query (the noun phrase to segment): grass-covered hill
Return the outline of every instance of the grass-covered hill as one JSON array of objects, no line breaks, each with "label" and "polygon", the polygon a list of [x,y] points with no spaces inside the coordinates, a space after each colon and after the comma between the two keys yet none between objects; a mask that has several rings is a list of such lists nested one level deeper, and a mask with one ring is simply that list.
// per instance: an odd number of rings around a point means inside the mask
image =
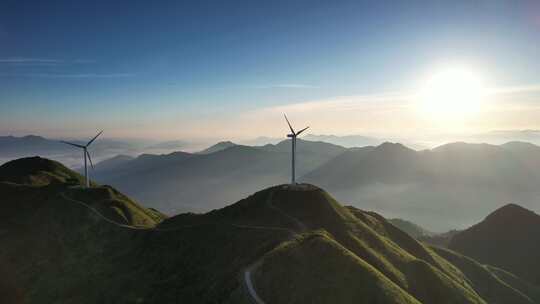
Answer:
[{"label": "grass-covered hill", "polygon": [[84,181],[82,176],[67,168],[58,162],[38,157],[29,157],[6,163],[0,167],[0,182],[7,182],[24,185],[33,186],[42,186],[54,184],[71,184],[73,185],[82,184]]},{"label": "grass-covered hill", "polygon": [[536,284],[540,284],[540,215],[515,204],[509,204],[491,213],[481,222],[455,235],[450,243],[449,248],[474,258],[483,263],[497,266],[514,273]]},{"label": "grass-covered hill", "polygon": [[[289,240],[265,255],[253,274],[262,298],[274,303],[326,303],[334,301],[346,303],[355,299],[375,303],[498,303],[499,294],[512,294],[512,300],[507,303],[532,303],[537,302],[509,285],[498,291],[488,290],[476,290],[473,286],[483,284],[473,278],[469,278],[459,266],[453,265],[430,248],[424,246],[377,214],[356,209],[343,207],[325,192],[313,186],[306,189],[289,189],[278,187],[266,191],[273,206],[288,216],[292,223],[290,228],[305,232]],[[496,275],[481,266],[477,270],[489,278],[497,279]]]},{"label": "grass-covered hill", "polygon": [[[81,177],[59,164],[41,159],[22,159],[0,166],[0,218],[0,274],[10,280],[0,280],[0,292],[10,290],[11,294],[1,293],[3,303],[121,303],[252,303],[258,299],[268,303],[540,303],[538,289],[515,276],[499,269],[481,265],[470,259],[450,251],[426,247],[375,213],[344,207],[323,190],[312,185],[276,186],[260,191],[230,206],[203,214],[184,214],[165,219],[156,211],[144,208],[110,187],[96,185],[90,189],[81,188],[74,180]],[[13,178],[8,176],[28,167],[27,174],[41,176],[36,182],[21,173]],[[43,182],[50,175],[55,182]],[[60,182],[59,177],[72,182]],[[30,169],[40,164],[39,170]]]},{"label": "grass-covered hill", "polygon": [[0,249],[0,272],[3,278],[8,278],[9,288],[16,296],[1,292],[2,300],[12,297],[9,303],[100,303],[94,286],[108,282],[107,278],[118,273],[114,261],[119,254],[123,256],[129,248],[124,247],[130,236],[125,233],[126,227],[137,227],[147,229],[155,226],[164,219],[158,213],[142,207],[111,187],[95,185],[90,189],[82,188],[83,178],[60,163],[37,157],[16,160],[0,166],[0,239],[3,244]]}]

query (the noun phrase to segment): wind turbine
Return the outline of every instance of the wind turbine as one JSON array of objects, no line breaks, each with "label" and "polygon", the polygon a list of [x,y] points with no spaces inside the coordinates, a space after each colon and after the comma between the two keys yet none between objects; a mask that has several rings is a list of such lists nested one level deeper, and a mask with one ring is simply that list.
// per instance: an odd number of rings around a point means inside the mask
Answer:
[{"label": "wind turbine", "polygon": [[86,145],[82,145],[65,141],[60,141],[63,143],[79,148],[83,149],[84,166],[85,180],[86,187],[89,188],[90,186],[90,181],[88,173],[87,163],[87,159],[89,161],[92,168],[94,170],[94,166],[91,159],[90,155],[88,151],[88,147],[104,132],[100,131],[97,135],[90,140]]},{"label": "wind turbine", "polygon": [[291,133],[286,136],[290,138],[291,138],[292,148],[292,173],[291,184],[296,184],[295,177],[295,169],[296,149],[296,142],[297,136],[309,128],[309,126],[297,132],[295,132],[288,119],[286,115],[284,113],[284,116],[288,125],[290,129]]}]

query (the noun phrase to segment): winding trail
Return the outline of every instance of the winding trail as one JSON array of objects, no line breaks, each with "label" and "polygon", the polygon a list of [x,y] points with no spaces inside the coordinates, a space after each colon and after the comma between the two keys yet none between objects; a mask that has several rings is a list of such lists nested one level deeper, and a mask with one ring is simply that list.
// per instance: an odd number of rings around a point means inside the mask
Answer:
[{"label": "winding trail", "polygon": [[[244,270],[243,280],[247,291],[253,303],[258,304],[265,304],[261,297],[257,293],[252,277],[252,273],[261,265],[264,257],[261,258],[249,266]],[[290,220],[298,227],[298,232],[287,228],[282,228],[280,229],[287,230],[290,234],[289,238],[284,241],[289,241],[293,239],[296,235],[303,232],[307,230],[306,225],[296,218],[288,214],[274,205],[272,204],[273,196],[274,192],[271,192],[268,197],[266,202],[268,206],[272,209],[276,211]]]},{"label": "winding trail", "polygon": [[73,199],[69,197],[63,193],[59,194],[63,199],[68,201],[79,205],[84,207],[105,221],[116,226],[128,229],[137,230],[149,230],[154,228],[144,226],[131,225],[123,224],[119,223],[105,216],[96,209],[93,207],[81,201]]},{"label": "winding trail", "polygon": [[[183,230],[187,228],[193,228],[208,225],[216,225],[216,223],[206,223],[168,228],[164,228],[130,225],[119,223],[105,216],[95,208],[81,201],[68,197],[64,192],[59,195],[65,200],[86,208],[103,220],[108,223],[121,228],[133,230],[166,232]],[[289,238],[284,241],[292,240],[296,235],[307,230],[307,227],[301,221],[285,212],[272,204],[273,196],[274,192],[271,192],[268,197],[266,203],[268,207],[274,210],[293,222],[298,227],[298,231],[282,227],[242,225],[238,224],[224,223],[224,225],[228,225],[236,228],[245,229],[273,230],[276,231],[285,231],[289,233]],[[252,273],[262,264],[263,256],[259,259],[243,270],[243,281],[249,296],[253,303],[258,304],[266,304],[257,293],[252,277]]]},{"label": "winding trail", "polygon": [[81,201],[68,197],[64,192],[59,195],[64,199],[75,204],[77,204],[89,210],[100,218],[106,222],[118,227],[132,230],[155,231],[166,232],[175,231],[179,231],[188,228],[192,228],[211,225],[226,225],[237,228],[244,229],[268,230],[285,231],[290,233],[294,233],[294,231],[290,229],[281,227],[267,226],[262,226],[244,225],[228,223],[203,223],[192,225],[187,225],[168,228],[161,228],[144,226],[136,225],[130,225],[119,223],[107,217],[100,212],[95,208]]},{"label": "winding trail", "polygon": [[245,268],[244,275],[244,282],[245,282],[248,293],[254,303],[259,304],[265,304],[265,302],[260,298],[255,289],[251,278],[251,274],[253,270],[259,266],[257,262],[246,269]]}]

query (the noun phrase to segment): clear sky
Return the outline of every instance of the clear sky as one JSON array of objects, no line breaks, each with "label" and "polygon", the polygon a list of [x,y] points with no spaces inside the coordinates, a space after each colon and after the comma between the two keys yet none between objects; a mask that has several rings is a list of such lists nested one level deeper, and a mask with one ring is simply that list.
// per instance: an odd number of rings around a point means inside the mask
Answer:
[{"label": "clear sky", "polygon": [[[205,136],[231,139],[281,135],[286,129],[280,113],[287,112],[297,126],[312,125],[313,133],[356,134],[417,134],[421,132],[474,132],[499,129],[540,129],[540,3],[536,1],[347,1],[77,1],[4,1],[0,5],[0,135],[90,136],[98,129],[105,129],[108,137],[175,139]],[[419,111],[417,94],[434,75],[455,68],[469,71],[482,81],[481,89],[486,91],[481,108],[473,112],[466,103],[450,109],[458,113],[449,121],[442,113],[450,110],[435,100],[438,113]],[[449,85],[430,96],[438,100],[449,91],[468,92],[454,97],[468,99],[471,94],[460,79],[460,73],[453,77],[442,77]]]}]

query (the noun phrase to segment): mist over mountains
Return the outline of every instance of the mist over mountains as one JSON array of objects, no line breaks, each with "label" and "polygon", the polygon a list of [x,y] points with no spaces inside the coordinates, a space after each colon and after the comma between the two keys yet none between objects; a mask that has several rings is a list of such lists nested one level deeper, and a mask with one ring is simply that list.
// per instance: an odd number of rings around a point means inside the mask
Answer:
[{"label": "mist over mountains", "polygon": [[[385,142],[399,142],[416,150],[431,148],[446,143],[460,141],[471,143],[486,143],[498,145],[513,141],[522,141],[540,145],[540,130],[501,130],[483,133],[464,135],[427,135],[415,138],[407,138],[391,136],[367,136],[359,134],[355,135],[307,134],[302,139],[310,141],[320,141],[349,148],[380,145]],[[166,154],[177,151],[182,151],[195,153],[204,150],[218,142],[225,143],[232,143],[227,140],[206,139],[188,140],[180,139],[176,140],[158,141],[154,139],[110,139],[105,137],[95,142],[92,148],[96,160],[101,160],[121,154],[136,156],[143,154]],[[73,149],[58,142],[59,139],[43,137],[29,134],[25,136],[0,136],[0,163],[21,157],[37,155],[46,156],[66,163],[70,166],[77,166],[68,162],[72,157]],[[284,138],[266,137],[263,136],[251,139],[245,139],[231,142],[249,146],[261,146],[280,143]],[[68,141],[84,143],[86,138],[77,139],[67,138]]]},{"label": "mist over mountains", "polygon": [[[429,230],[441,232],[452,229],[462,229],[480,220],[489,211],[509,203],[518,203],[537,212],[540,195],[536,185],[540,179],[540,147],[524,142],[511,142],[500,145],[461,143],[448,144],[429,150],[414,150],[400,144],[384,143],[380,145],[349,148],[324,142],[301,140],[298,147],[298,172],[299,180],[322,186],[339,199],[355,206],[383,212],[388,216],[411,220]],[[290,173],[290,142],[286,140],[278,143],[259,146],[246,146],[227,141],[218,143],[197,153],[175,152],[162,154],[140,153],[140,146],[117,141],[99,140],[91,152],[97,167],[90,174],[93,180],[115,186],[137,199],[170,215],[187,211],[202,212],[221,207],[261,188],[288,181]],[[0,158],[7,159],[38,154],[62,160],[76,168],[81,164],[80,152],[55,141],[35,136],[0,138]],[[530,138],[535,137],[536,131],[519,131]],[[170,142],[162,144],[161,148],[180,143]],[[509,136],[515,133],[502,132]]]},{"label": "mist over mountains", "polygon": [[538,162],[540,155],[540,147],[528,143],[512,142],[500,146],[483,144],[452,143],[431,150],[415,151],[399,144],[386,143],[374,148],[367,148],[346,152],[304,176],[303,180],[329,189],[338,199],[356,204],[360,201],[365,208],[380,211],[384,210],[385,214],[412,220],[431,230],[440,231],[456,228],[464,228],[481,219],[489,211],[511,202],[519,203],[534,210],[538,210],[539,193],[537,189],[540,173]]},{"label": "mist over mountains", "polygon": [[[40,136],[29,135],[24,137],[6,136],[0,136],[0,164],[18,158],[38,155],[60,161],[73,168],[81,166],[81,152],[68,145],[62,143],[58,140],[45,138]],[[92,148],[92,156],[95,161],[99,161],[121,154],[135,154],[146,145],[144,142],[107,139],[101,139],[93,143]],[[86,144],[86,141],[75,140],[71,140],[73,143]]]},{"label": "mist over mountains", "polygon": [[[170,214],[188,211],[206,211],[224,206],[224,202],[232,202],[261,188],[284,182],[290,179],[290,141],[284,141],[276,145],[269,144],[264,146],[256,147],[237,145],[208,154],[194,154],[178,152],[165,155],[143,155],[118,167],[107,170],[100,170],[98,164],[94,173],[95,180],[118,187],[143,202],[157,202],[153,207]],[[303,155],[298,160],[297,169],[300,174],[304,174],[328,161],[345,151],[343,147],[321,142],[317,143],[305,141],[298,141],[298,153]]]},{"label": "mist over mountains", "polygon": [[[431,150],[416,151],[399,144],[386,143],[376,146],[348,149],[322,142],[312,142],[303,140],[298,143],[298,171],[300,180],[322,186],[339,199],[357,207],[383,212],[388,216],[409,219],[432,231],[444,231],[457,228],[462,229],[480,220],[488,212],[512,201],[537,211],[540,195],[536,186],[540,179],[540,147],[527,143],[515,142],[499,145],[456,143],[444,145]],[[181,153],[162,155],[144,155],[109,170],[97,169],[94,173],[95,180],[115,186],[143,202],[150,202],[155,207],[169,214],[187,211],[205,211],[224,206],[224,202],[232,202],[258,189],[289,180],[290,170],[290,141],[283,141],[279,144],[254,147],[234,145],[206,155]]]},{"label": "mist over mountains", "polygon": [[324,135],[308,134],[302,138],[305,140],[312,141],[321,141],[330,143],[338,145],[349,148],[354,147],[372,146],[381,144],[384,140],[372,137],[357,135],[346,135],[342,136],[330,135]]},{"label": "mist over mountains", "polygon": [[[0,136],[0,164],[18,158],[38,155],[59,161],[71,168],[81,168],[80,151],[60,142],[60,139],[54,139],[31,135],[19,137],[13,136]],[[95,163],[119,156],[126,156],[135,157],[144,154],[160,154],[183,150],[192,151],[196,151],[201,150],[207,146],[205,142],[195,142],[180,140],[158,142],[151,140],[115,139],[100,138],[99,140],[93,143],[90,150],[93,159]],[[68,139],[71,143],[86,144],[86,140]]]}]

